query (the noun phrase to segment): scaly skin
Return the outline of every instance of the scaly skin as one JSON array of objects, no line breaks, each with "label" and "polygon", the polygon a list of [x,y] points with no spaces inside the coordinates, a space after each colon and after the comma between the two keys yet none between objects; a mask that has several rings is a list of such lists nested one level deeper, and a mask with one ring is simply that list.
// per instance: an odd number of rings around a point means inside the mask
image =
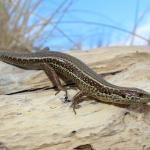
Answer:
[{"label": "scaly skin", "polygon": [[[55,85],[58,87],[60,83],[57,83],[58,79],[59,78],[55,78],[57,75],[62,76],[74,82],[80,91],[73,99],[74,103],[84,96],[89,96],[101,101],[114,103],[119,104],[133,104],[138,103],[145,104],[150,102],[150,93],[140,89],[134,88],[122,87],[116,86],[107,82],[81,61],[78,59],[70,55],[58,52],[54,52],[50,52],[28,53],[24,54],[20,53],[8,52],[0,52],[0,61],[26,69],[40,70],[44,70],[47,74],[49,77],[53,72],[53,79],[56,80]],[[62,88],[57,88],[61,91]]]}]

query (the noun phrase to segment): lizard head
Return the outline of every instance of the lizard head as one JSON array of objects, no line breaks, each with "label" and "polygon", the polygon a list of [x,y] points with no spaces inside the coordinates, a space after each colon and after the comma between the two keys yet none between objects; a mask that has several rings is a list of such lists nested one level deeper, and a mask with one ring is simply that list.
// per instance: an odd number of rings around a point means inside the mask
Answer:
[{"label": "lizard head", "polygon": [[129,88],[128,90],[124,90],[122,91],[122,95],[121,96],[131,102],[133,101],[133,103],[141,103],[150,105],[150,93],[147,92],[143,90],[135,88]]}]

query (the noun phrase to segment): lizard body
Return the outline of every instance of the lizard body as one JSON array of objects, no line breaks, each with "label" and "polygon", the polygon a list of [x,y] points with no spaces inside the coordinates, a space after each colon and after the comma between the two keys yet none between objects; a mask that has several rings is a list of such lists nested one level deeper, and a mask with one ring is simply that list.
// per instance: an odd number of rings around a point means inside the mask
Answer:
[{"label": "lizard body", "polygon": [[143,90],[135,88],[123,87],[118,86],[111,84],[105,80],[80,60],[70,55],[64,53],[51,51],[49,52],[25,53],[24,54],[20,53],[10,52],[4,51],[5,52],[0,52],[0,61],[26,69],[40,70],[44,70],[47,75],[54,85],[57,87],[58,91],[63,90],[65,90],[64,89],[60,82],[59,77],[62,76],[74,82],[80,91],[74,96],[73,101],[73,105],[76,105],[83,96],[86,96],[95,98],[100,101],[109,102],[117,104],[133,104],[138,103],[145,104],[150,102],[150,93],[147,92]]}]

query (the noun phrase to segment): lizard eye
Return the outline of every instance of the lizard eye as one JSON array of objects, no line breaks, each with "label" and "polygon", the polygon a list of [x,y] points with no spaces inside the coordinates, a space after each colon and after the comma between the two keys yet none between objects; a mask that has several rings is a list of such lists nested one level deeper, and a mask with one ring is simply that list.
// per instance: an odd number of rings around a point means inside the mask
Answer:
[{"label": "lizard eye", "polygon": [[126,95],[124,94],[121,95],[123,96],[121,97],[126,98]]},{"label": "lizard eye", "polygon": [[143,93],[139,93],[139,97],[143,97],[145,95]]}]

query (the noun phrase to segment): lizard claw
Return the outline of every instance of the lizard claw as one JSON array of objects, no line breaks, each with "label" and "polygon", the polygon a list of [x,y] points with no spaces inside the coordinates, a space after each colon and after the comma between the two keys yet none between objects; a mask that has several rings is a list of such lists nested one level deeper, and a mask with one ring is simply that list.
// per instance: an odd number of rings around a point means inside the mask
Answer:
[{"label": "lizard claw", "polygon": [[66,103],[71,101],[69,100],[68,95],[67,89],[58,89],[58,90],[55,94],[56,96],[59,92],[64,91],[65,93],[64,102]]},{"label": "lizard claw", "polygon": [[76,116],[77,112],[76,114],[76,109],[80,108],[82,106],[78,105],[75,101],[71,104],[71,108],[72,107],[75,114]]}]

